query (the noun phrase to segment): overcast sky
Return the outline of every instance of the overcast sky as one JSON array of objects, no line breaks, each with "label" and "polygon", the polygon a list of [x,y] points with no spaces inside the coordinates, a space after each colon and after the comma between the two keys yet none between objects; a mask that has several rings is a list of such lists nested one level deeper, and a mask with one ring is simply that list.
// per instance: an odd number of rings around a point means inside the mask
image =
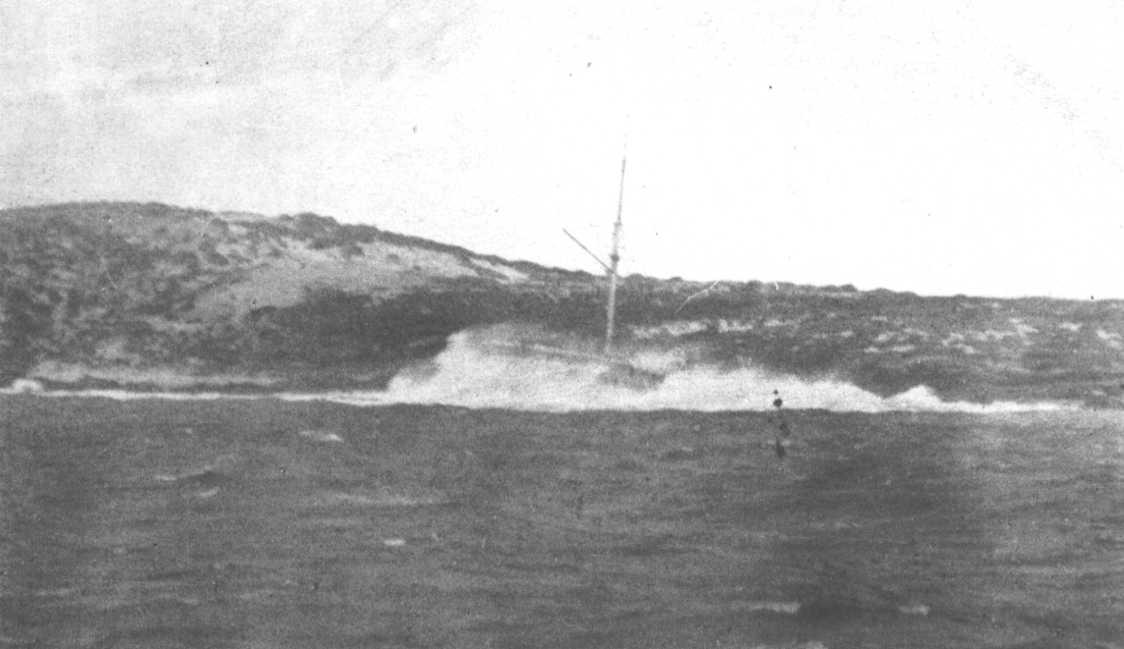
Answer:
[{"label": "overcast sky", "polygon": [[0,206],[97,199],[151,200],[186,206],[276,214],[309,211],[552,265],[597,269],[560,231],[565,226],[594,248],[606,249],[615,209],[620,157],[627,147],[624,272],[706,279],[762,279],[912,290],[920,293],[1124,297],[1124,69],[1124,4],[1115,1],[906,3],[845,0],[698,2],[528,2],[524,0],[240,0],[167,2],[155,0],[18,0],[0,3]]}]

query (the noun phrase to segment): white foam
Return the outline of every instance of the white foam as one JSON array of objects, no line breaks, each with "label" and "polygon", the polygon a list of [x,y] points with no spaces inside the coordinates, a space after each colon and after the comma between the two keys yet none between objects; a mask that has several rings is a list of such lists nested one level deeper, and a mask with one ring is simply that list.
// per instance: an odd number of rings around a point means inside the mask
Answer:
[{"label": "white foam", "polygon": [[228,400],[252,400],[270,397],[268,395],[234,394],[214,391],[208,392],[179,392],[169,391],[159,392],[137,391],[122,389],[83,389],[79,390],[65,389],[44,389],[37,390],[17,389],[16,384],[24,379],[18,379],[10,387],[0,388],[0,394],[9,395],[31,393],[46,397],[61,398],[102,398],[120,401],[160,400],[177,401],[208,401],[221,399]]},{"label": "white foam", "polygon": [[298,433],[301,436],[316,442],[329,443],[341,443],[344,441],[342,437],[336,433],[330,431],[320,430],[303,430]]},{"label": "white foam", "polygon": [[[57,361],[42,361],[28,371],[29,378],[72,384],[88,380],[102,380],[124,385],[148,384],[166,390],[178,390],[203,387],[220,390],[228,386],[247,385],[266,387],[277,383],[278,379],[262,375],[222,374],[197,375],[181,368],[162,366],[146,368],[123,366],[96,367],[83,364]],[[140,360],[132,354],[114,360]],[[119,354],[110,354],[110,356],[122,356]]]},{"label": "white foam", "polygon": [[38,381],[31,379],[24,379],[17,379],[7,388],[0,390],[0,393],[9,394],[43,393],[45,390],[43,385]]},{"label": "white foam", "polygon": [[747,602],[745,606],[746,610],[751,611],[766,611],[783,614],[794,615],[798,613],[801,607],[800,602],[790,601],[756,601],[752,602]]},{"label": "white foam", "polygon": [[[789,408],[853,412],[924,411],[987,413],[1066,409],[1070,406],[1058,403],[995,402],[987,404],[942,401],[931,389],[921,384],[897,395],[882,397],[841,379],[829,377],[810,379],[747,367],[731,370],[687,362],[691,354],[684,350],[647,350],[634,353],[631,362],[637,367],[666,374],[662,383],[644,390],[602,381],[607,366],[593,355],[580,351],[564,354],[517,353],[505,339],[497,346],[487,332],[462,332],[451,336],[446,349],[432,362],[433,371],[404,370],[382,391],[346,391],[263,395],[166,392],[136,392],[125,390],[46,390],[33,381],[19,380],[0,394],[33,392],[47,397],[99,397],[125,401],[153,399],[184,401],[225,399],[248,400],[276,398],[288,401],[325,401],[362,406],[417,404],[541,411],[616,410],[632,411],[669,409],[694,411],[771,410],[774,390],[779,391]],[[299,434],[318,442],[343,442],[342,438],[332,432],[309,430]],[[491,333],[493,337],[510,334],[510,328]]]},{"label": "white foam", "polygon": [[911,604],[909,605],[903,605],[898,607],[898,611],[903,614],[908,615],[927,616],[930,612],[930,608],[928,605],[920,604]]},{"label": "white foam", "polygon": [[[929,387],[917,386],[905,392],[885,398],[836,378],[810,379],[768,372],[751,367],[728,371],[706,365],[677,369],[674,354],[647,352],[637,356],[639,367],[673,368],[659,385],[647,390],[605,383],[599,378],[606,366],[597,360],[573,356],[505,353],[483,343],[478,336],[462,332],[451,337],[447,348],[435,360],[436,372],[405,372],[394,378],[384,392],[340,392],[317,397],[355,405],[438,404],[479,408],[556,411],[597,410],[649,410],[672,409],[698,411],[771,410],[774,390],[779,390],[790,408],[864,412],[904,411],[991,412],[1060,409],[1060,404],[1001,402],[985,404],[942,401]],[[288,395],[281,398],[306,401],[308,395]]]},{"label": "white foam", "polygon": [[388,508],[433,506],[444,504],[447,500],[440,495],[434,494],[411,495],[396,493],[362,493],[330,492],[320,496],[319,500],[332,504],[337,504],[370,507],[384,507]]}]

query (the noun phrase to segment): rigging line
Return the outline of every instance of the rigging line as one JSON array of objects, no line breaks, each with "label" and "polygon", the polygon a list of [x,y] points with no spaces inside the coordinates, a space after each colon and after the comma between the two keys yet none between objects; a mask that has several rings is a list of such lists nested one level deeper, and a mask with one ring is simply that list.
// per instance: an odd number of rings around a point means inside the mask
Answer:
[{"label": "rigging line", "polygon": [[714,282],[707,287],[687,297],[684,301],[675,311],[672,315],[677,315],[688,303],[707,294],[721,282],[721,280]]},{"label": "rigging line", "polygon": [[603,261],[593,252],[579,240],[567,230],[563,227],[563,232],[575,243],[588,254],[607,272],[612,272],[611,267]]}]

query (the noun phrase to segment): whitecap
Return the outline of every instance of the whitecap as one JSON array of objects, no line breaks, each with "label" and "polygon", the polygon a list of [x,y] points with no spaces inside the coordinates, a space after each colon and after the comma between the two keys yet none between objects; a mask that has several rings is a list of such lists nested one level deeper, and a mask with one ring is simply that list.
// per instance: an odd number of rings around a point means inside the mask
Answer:
[{"label": "whitecap", "polygon": [[742,606],[749,611],[765,611],[784,614],[793,615],[798,613],[801,607],[800,602],[792,601],[754,601],[747,602]]},{"label": "whitecap", "polygon": [[15,380],[6,388],[0,390],[0,393],[7,394],[39,394],[45,391],[43,384],[38,381],[31,379],[20,378]]},{"label": "whitecap", "polygon": [[898,606],[898,611],[903,614],[908,615],[927,616],[930,611],[930,607],[923,604],[910,604],[906,605]]},{"label": "whitecap", "polygon": [[329,443],[341,443],[345,440],[337,433],[325,430],[317,430],[302,430],[297,434],[301,436],[316,442]]},{"label": "whitecap", "polygon": [[[136,392],[125,390],[30,390],[45,397],[98,397],[125,401],[142,399],[187,401],[224,399],[235,400],[278,399],[295,402],[323,401],[361,406],[383,406],[401,404],[435,405],[557,412],[596,410],[771,411],[775,390],[784,396],[786,406],[795,409],[818,409],[841,412],[962,412],[982,414],[1074,409],[1072,404],[1056,402],[994,402],[986,404],[944,400],[930,388],[920,384],[898,394],[884,398],[836,376],[810,378],[769,371],[749,364],[733,369],[688,362],[686,351],[681,359],[675,351],[639,352],[627,360],[635,366],[664,375],[664,379],[649,389],[637,390],[635,386],[608,384],[602,379],[606,366],[593,355],[576,352],[569,354],[521,354],[504,351],[504,329],[460,332],[450,337],[446,349],[426,365],[431,369],[422,373],[409,368],[396,375],[384,390],[255,395],[218,393]],[[298,433],[312,441],[338,444],[345,440],[336,432],[312,429]],[[13,393],[14,384],[0,393]]]},{"label": "whitecap", "polygon": [[[879,396],[844,380],[832,377],[808,378],[768,371],[751,365],[731,370],[708,365],[663,362],[664,379],[651,389],[639,390],[633,386],[609,384],[602,380],[605,363],[581,354],[520,354],[507,351],[502,341],[492,340],[487,332],[471,331],[451,335],[445,350],[432,361],[432,372],[404,371],[391,380],[386,390],[341,392],[317,395],[283,394],[279,397],[292,401],[323,400],[362,406],[401,404],[424,404],[539,411],[618,410],[683,410],[692,411],[771,410],[776,389],[790,408],[852,412],[925,411],[986,413],[1062,409],[1063,404],[1003,402],[983,404],[942,400],[932,389],[922,384],[890,397]],[[646,358],[637,354],[636,367]]]},{"label": "whitecap", "polygon": [[430,506],[444,504],[447,500],[435,494],[425,494],[415,495],[396,493],[372,493],[329,492],[322,495],[320,500],[330,505],[335,504],[377,507],[407,507]]}]

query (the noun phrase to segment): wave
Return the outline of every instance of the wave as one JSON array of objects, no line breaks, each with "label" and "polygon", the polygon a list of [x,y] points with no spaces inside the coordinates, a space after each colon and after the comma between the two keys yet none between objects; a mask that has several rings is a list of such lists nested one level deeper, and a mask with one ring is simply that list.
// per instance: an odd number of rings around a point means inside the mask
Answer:
[{"label": "wave", "polygon": [[446,349],[433,360],[401,371],[383,391],[285,392],[261,395],[212,392],[135,392],[127,390],[48,390],[34,381],[21,378],[0,394],[32,393],[47,396],[108,398],[122,400],[153,399],[192,400],[276,398],[287,401],[325,401],[361,406],[416,404],[540,411],[618,410],[757,411],[771,410],[775,393],[781,394],[788,408],[854,412],[953,412],[986,413],[1067,409],[1067,404],[1051,402],[1030,403],[1007,401],[980,403],[942,400],[931,388],[920,384],[893,396],[883,397],[836,377],[806,378],[747,366],[731,370],[704,364],[688,349],[636,350],[619,364],[644,375],[657,376],[661,379],[643,387],[618,381],[606,381],[607,363],[583,347],[552,347],[515,343],[511,324],[484,330],[463,331],[450,337]]},{"label": "wave", "polygon": [[343,438],[338,434],[334,432],[325,430],[301,430],[298,435],[314,442],[325,443],[340,443],[344,442]]},{"label": "wave", "polygon": [[217,391],[201,392],[149,391],[137,391],[125,389],[48,389],[37,381],[29,379],[18,379],[12,384],[0,390],[0,395],[34,395],[46,397],[65,398],[69,397],[82,398],[102,398],[120,401],[155,400],[184,401],[241,400],[252,400],[272,397],[270,395],[256,394],[235,394]]},{"label": "wave", "polygon": [[311,499],[312,504],[316,505],[331,506],[343,505],[390,508],[399,507],[420,507],[446,504],[449,500],[441,494],[433,493],[411,494],[386,492],[368,493],[333,492],[320,493]]},{"label": "wave", "polygon": [[801,603],[796,601],[753,601],[744,603],[742,607],[745,611],[754,612],[762,611],[783,614],[794,615],[800,612]]},{"label": "wave", "polygon": [[100,381],[124,385],[149,385],[162,390],[181,390],[197,388],[204,386],[219,390],[231,387],[246,386],[265,388],[279,384],[278,378],[256,375],[230,374],[200,375],[187,372],[181,368],[166,367],[137,368],[116,366],[108,367],[94,367],[78,363],[70,363],[55,361],[44,361],[39,363],[27,373],[27,380],[41,380],[65,384],[75,384],[87,381]]},{"label": "wave", "polygon": [[[437,404],[478,408],[554,411],[598,410],[688,410],[693,411],[770,410],[777,391],[791,408],[862,412],[909,411],[970,412],[981,413],[1063,409],[1063,403],[994,402],[987,404],[942,400],[933,390],[921,384],[894,396],[883,397],[836,378],[810,379],[747,367],[731,370],[692,363],[683,350],[637,352],[629,357],[628,364],[640,371],[661,375],[663,380],[647,388],[605,380],[606,363],[585,352],[516,347],[502,340],[497,347],[493,332],[462,332],[452,336],[446,349],[429,366],[398,374],[383,392],[339,392],[315,397],[354,405]],[[288,394],[282,398],[301,400],[308,396]]]}]

